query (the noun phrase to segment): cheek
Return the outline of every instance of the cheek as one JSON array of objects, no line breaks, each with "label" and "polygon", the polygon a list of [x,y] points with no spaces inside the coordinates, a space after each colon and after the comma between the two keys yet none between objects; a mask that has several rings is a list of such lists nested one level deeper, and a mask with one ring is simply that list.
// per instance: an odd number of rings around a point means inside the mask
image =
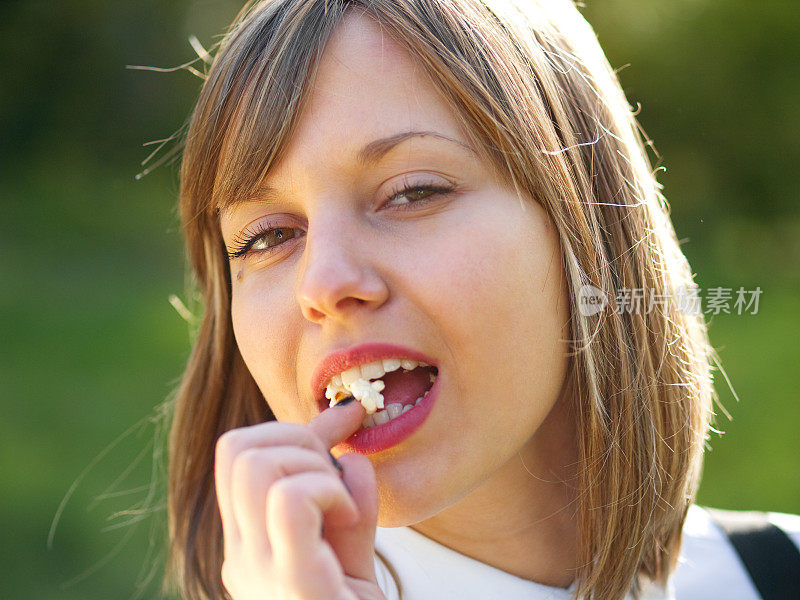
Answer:
[{"label": "cheek", "polygon": [[533,323],[537,330],[545,328],[550,332],[567,320],[564,278],[557,237],[552,227],[548,227],[543,209],[529,207],[526,211],[512,210],[484,213],[454,229],[444,237],[440,236],[429,249],[427,260],[417,264],[430,266],[414,271],[427,278],[421,285],[437,290],[436,295],[442,298],[443,317],[459,314],[470,320],[476,315],[480,315],[479,325],[505,335],[513,332],[512,324]]},{"label": "cheek", "polygon": [[231,302],[231,317],[235,340],[244,361],[259,388],[270,403],[277,416],[281,411],[279,406],[273,406],[273,399],[277,399],[276,386],[285,389],[292,384],[287,375],[292,372],[288,365],[287,360],[292,343],[289,305],[275,286],[261,285],[256,280],[258,276],[252,275],[239,282],[234,281]]},{"label": "cheek", "polygon": [[427,261],[428,266],[418,270],[415,279],[432,292],[427,296],[436,326],[442,333],[453,356],[460,393],[467,394],[470,388],[490,388],[507,393],[507,406],[518,407],[536,405],[545,410],[554,402],[561,388],[567,365],[567,344],[568,304],[557,236],[552,226],[547,227],[547,216],[540,207],[529,208],[524,212],[513,209],[518,200],[512,199],[507,210],[488,214],[484,210],[479,218],[465,221],[449,235],[439,238],[430,251],[430,256],[442,258]]},{"label": "cheek", "polygon": [[252,372],[255,356],[259,347],[258,340],[269,336],[262,321],[263,316],[267,311],[270,304],[269,299],[264,297],[246,282],[236,281],[233,285],[231,304],[231,317],[235,339],[244,360]]}]

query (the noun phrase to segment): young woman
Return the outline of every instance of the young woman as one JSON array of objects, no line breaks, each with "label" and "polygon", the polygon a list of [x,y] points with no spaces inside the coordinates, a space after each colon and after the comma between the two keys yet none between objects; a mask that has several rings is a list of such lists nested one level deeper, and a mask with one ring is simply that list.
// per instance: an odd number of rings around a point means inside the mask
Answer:
[{"label": "young woman", "polygon": [[713,356],[702,318],[672,302],[644,303],[633,310],[616,310],[616,299],[631,288],[670,297],[694,288],[630,109],[592,31],[569,0],[270,0],[247,5],[220,44],[191,120],[183,155],[180,205],[190,259],[205,302],[205,316],[178,395],[171,439],[170,499],[172,564],[185,598],[300,599],[625,598],[713,597],[721,582],[704,578],[713,559],[736,585],[750,585],[743,569],[694,499],[714,400],[711,371]]}]

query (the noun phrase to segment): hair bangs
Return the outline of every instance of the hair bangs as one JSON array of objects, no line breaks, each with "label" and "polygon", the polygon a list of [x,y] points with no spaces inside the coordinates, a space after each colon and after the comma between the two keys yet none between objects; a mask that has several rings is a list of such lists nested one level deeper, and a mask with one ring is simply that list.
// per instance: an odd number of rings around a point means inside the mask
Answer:
[{"label": "hair bangs", "polygon": [[331,2],[327,0],[311,0],[298,3],[274,3],[250,16],[239,24],[228,45],[219,53],[222,57],[217,75],[221,95],[216,102],[222,114],[212,116],[218,132],[214,137],[220,140],[217,167],[207,208],[217,212],[257,197],[261,182],[287,145],[305,103],[324,47],[344,12],[347,2]]}]

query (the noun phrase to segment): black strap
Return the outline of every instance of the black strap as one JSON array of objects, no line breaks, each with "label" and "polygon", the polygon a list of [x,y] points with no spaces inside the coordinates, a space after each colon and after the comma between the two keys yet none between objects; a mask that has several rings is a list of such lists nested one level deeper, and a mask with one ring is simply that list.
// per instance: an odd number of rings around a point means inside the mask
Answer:
[{"label": "black strap", "polygon": [[783,530],[769,522],[766,513],[755,511],[734,511],[703,507],[727,536],[740,558],[759,593],[764,600],[800,600],[800,550]]}]

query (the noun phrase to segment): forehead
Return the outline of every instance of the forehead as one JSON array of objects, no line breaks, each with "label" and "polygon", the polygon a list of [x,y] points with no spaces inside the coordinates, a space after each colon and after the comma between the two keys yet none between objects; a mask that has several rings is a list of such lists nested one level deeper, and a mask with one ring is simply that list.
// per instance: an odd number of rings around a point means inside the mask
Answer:
[{"label": "forehead", "polygon": [[341,160],[343,168],[358,167],[361,163],[359,151],[373,140],[392,136],[405,131],[434,131],[467,143],[456,118],[426,73],[411,54],[384,32],[373,18],[355,11],[349,11],[338,25],[321,56],[318,70],[297,127],[282,154],[282,160],[271,169],[270,176],[277,176],[288,165],[317,164],[321,159],[327,162]]}]

